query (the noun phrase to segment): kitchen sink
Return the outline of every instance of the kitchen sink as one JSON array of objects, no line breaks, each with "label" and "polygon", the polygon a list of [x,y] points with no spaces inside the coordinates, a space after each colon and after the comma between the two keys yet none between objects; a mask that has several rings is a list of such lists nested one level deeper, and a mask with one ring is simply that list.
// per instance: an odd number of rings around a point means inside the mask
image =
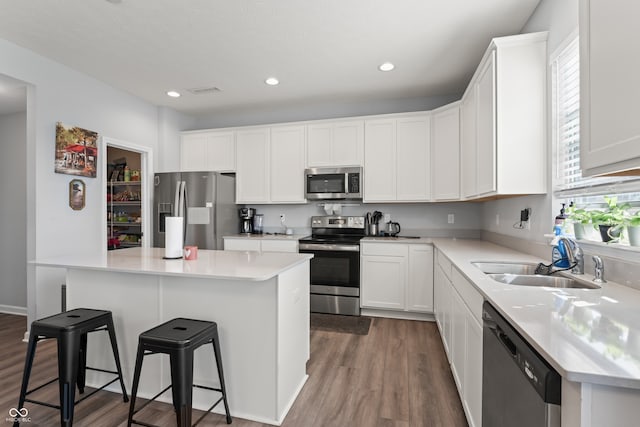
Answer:
[{"label": "kitchen sink", "polygon": [[596,284],[588,281],[566,277],[554,276],[532,275],[510,274],[488,274],[492,279],[505,284],[520,286],[535,286],[542,287],[565,288],[599,289],[601,287]]},{"label": "kitchen sink", "polygon": [[486,274],[503,274],[526,275],[534,275],[537,264],[528,263],[506,262],[472,262],[471,264],[475,266]]}]

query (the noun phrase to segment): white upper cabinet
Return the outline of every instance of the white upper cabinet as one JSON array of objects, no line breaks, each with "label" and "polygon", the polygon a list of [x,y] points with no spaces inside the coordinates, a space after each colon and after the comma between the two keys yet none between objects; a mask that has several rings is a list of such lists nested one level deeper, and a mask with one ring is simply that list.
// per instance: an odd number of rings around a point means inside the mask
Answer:
[{"label": "white upper cabinet", "polygon": [[364,121],[361,120],[351,121],[325,122],[307,125],[307,167],[313,167],[359,166],[363,166],[364,150]]},{"label": "white upper cabinet", "polygon": [[304,193],[305,143],[305,126],[280,126],[271,128],[270,151],[270,202],[275,203],[302,203],[306,202]]},{"label": "white upper cabinet", "polygon": [[305,126],[274,126],[272,127],[250,128],[237,131],[236,203],[254,203],[258,204],[277,203],[305,203],[304,188]]},{"label": "white upper cabinet", "polygon": [[396,158],[396,201],[428,201],[430,197],[430,117],[426,115],[415,116],[397,119]]},{"label": "white upper cabinet", "polygon": [[270,203],[270,132],[269,128],[253,128],[251,129],[241,130],[237,131],[237,161],[236,184],[236,203]]},{"label": "white upper cabinet", "polygon": [[[493,39],[464,95],[462,103],[462,180],[463,198],[489,198],[500,196],[546,193],[546,33],[534,33]],[[471,155],[475,155],[475,178],[472,174],[474,161]]]},{"label": "white upper cabinet", "polygon": [[469,198],[477,195],[477,165],[476,160],[477,156],[476,137],[476,89],[475,85],[469,88],[461,104],[461,124],[460,169],[461,193],[462,198]]},{"label": "white upper cabinet", "polygon": [[432,112],[432,135],[431,139],[432,145],[431,165],[432,177],[432,198],[436,201],[459,200],[460,194],[460,103],[456,102]]},{"label": "white upper cabinet", "polygon": [[405,202],[428,201],[430,197],[430,115],[425,113],[398,116],[391,118],[368,120],[365,123],[364,202]]},{"label": "white upper cabinet", "polygon": [[640,2],[624,0],[613,0],[603,1],[585,0],[580,2],[580,78],[581,82],[580,123],[580,159],[583,177],[606,174],[619,174],[640,175],[640,122],[637,118],[640,114],[640,32],[638,28],[638,18],[640,14]]},{"label": "white upper cabinet", "polygon": [[[494,192],[496,191],[496,146],[495,129],[496,120],[495,55],[495,51],[492,51],[481,69],[477,82],[476,96],[477,102],[476,109],[477,111],[476,116],[477,120],[476,124],[477,176],[477,194],[481,195]],[[527,159],[524,158],[520,160],[526,163]]]},{"label": "white upper cabinet", "polygon": [[235,131],[212,131],[192,133],[186,133],[181,136],[181,155],[180,162],[182,171],[208,171],[235,172],[236,168]]},{"label": "white upper cabinet", "polygon": [[365,127],[365,148],[364,181],[364,201],[368,202],[375,201],[396,201],[396,121],[393,119],[366,120]]}]

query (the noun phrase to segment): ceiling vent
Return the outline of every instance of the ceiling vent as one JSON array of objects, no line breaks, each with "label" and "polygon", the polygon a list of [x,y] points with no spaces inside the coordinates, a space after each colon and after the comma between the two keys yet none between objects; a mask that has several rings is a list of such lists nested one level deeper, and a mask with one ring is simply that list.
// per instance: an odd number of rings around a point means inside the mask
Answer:
[{"label": "ceiling vent", "polygon": [[187,91],[195,95],[203,95],[216,93],[221,91],[221,89],[217,87],[204,87],[187,89]]}]

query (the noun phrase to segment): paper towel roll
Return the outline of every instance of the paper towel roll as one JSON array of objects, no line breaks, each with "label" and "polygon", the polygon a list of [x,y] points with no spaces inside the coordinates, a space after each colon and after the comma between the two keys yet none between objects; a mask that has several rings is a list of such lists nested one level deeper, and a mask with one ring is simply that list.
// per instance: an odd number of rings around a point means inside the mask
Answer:
[{"label": "paper towel roll", "polygon": [[183,217],[166,217],[165,230],[165,258],[170,259],[174,259],[181,258],[183,254]]}]

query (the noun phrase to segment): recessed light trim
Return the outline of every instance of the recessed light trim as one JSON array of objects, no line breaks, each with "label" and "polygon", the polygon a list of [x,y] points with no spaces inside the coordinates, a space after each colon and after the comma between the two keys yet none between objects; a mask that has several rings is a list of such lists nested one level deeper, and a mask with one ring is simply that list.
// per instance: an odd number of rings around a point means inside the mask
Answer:
[{"label": "recessed light trim", "polygon": [[277,78],[273,77],[270,77],[265,80],[266,85],[275,86],[279,84],[279,80]]},{"label": "recessed light trim", "polygon": [[181,94],[179,92],[171,90],[172,91],[167,91],[166,95],[167,94],[170,97],[177,98],[181,96]]},{"label": "recessed light trim", "polygon": [[389,62],[385,62],[378,66],[378,68],[379,70],[384,72],[391,71],[395,68],[395,65],[393,63]]}]

